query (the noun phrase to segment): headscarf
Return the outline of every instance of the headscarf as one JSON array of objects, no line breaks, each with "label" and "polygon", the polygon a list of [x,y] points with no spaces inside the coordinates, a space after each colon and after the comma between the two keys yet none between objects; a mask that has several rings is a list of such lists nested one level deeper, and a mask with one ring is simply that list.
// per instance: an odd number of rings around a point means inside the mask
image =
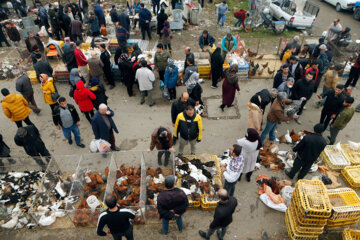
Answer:
[{"label": "headscarf", "polygon": [[238,81],[237,73],[238,71],[238,65],[236,64],[232,64],[234,65],[231,65],[229,69],[227,69],[225,73],[226,73],[226,79],[230,85],[234,86]]},{"label": "headscarf", "polygon": [[261,142],[261,138],[259,134],[256,130],[252,128],[248,128],[247,131],[247,135],[246,133],[245,137],[248,141],[253,142],[258,141],[258,145],[256,150],[259,150],[262,146]]},{"label": "headscarf", "polygon": [[72,70],[71,68],[70,75],[70,82],[72,86],[76,86],[77,82],[82,79],[80,77],[78,71],[78,69],[77,68],[73,68]]},{"label": "headscarf", "polygon": [[160,137],[160,134],[165,131],[167,132],[167,129],[166,129],[162,127],[161,126],[158,130],[157,134],[158,136],[158,138],[161,144],[163,149],[166,150],[168,150],[170,148],[169,143],[168,139],[167,141],[167,136],[163,137]]},{"label": "headscarf", "polygon": [[167,61],[168,65],[166,68],[166,72],[167,71],[170,73],[168,74],[172,74],[174,70],[175,67],[174,60],[173,60],[170,58],[169,57]]}]

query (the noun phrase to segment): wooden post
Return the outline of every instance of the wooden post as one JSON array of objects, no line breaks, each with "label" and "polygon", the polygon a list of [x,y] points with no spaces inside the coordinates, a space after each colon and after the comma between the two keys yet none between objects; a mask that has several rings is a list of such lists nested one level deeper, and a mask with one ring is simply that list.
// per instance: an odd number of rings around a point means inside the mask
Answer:
[{"label": "wooden post", "polygon": [[259,54],[260,38],[259,37],[258,41],[256,53]]},{"label": "wooden post", "polygon": [[276,55],[279,55],[279,53],[282,41],[282,36],[281,38],[280,36],[279,43]]}]

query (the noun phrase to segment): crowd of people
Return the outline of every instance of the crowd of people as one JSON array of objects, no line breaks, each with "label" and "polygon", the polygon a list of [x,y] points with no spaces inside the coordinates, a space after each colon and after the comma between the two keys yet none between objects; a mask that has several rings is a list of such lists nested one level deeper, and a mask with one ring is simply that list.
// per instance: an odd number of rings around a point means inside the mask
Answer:
[{"label": "crowd of people", "polygon": [[[176,152],[174,145],[178,142],[177,154],[184,154],[185,145],[190,145],[190,154],[196,154],[196,145],[202,141],[203,131],[204,103],[202,99],[203,88],[199,81],[199,72],[191,47],[185,47],[184,71],[180,72],[173,59],[171,41],[172,36],[168,17],[160,6],[160,0],[153,0],[153,12],[157,17],[157,33],[161,42],[156,45],[153,68],[149,64],[138,45],[133,45],[131,55],[128,51],[128,42],[132,23],[134,29],[138,21],[143,41],[147,37],[152,40],[150,25],[152,17],[151,11],[137,0],[118,14],[116,6],[112,6],[110,13],[111,21],[114,26],[118,47],[114,56],[114,62],[122,74],[118,77],[113,74],[111,60],[111,56],[105,44],[98,45],[100,56],[93,50],[87,59],[82,49],[85,24],[87,25],[87,36],[98,37],[106,30],[106,14],[99,4],[93,4],[93,12],[87,0],[79,0],[78,4],[67,1],[64,5],[60,2],[56,4],[48,4],[48,10],[37,1],[37,21],[53,39],[64,39],[64,53],[62,59],[69,73],[69,98],[73,98],[77,106],[68,103],[64,96],[60,96],[55,84],[53,68],[45,55],[44,46],[39,37],[30,31],[24,43],[29,51],[45,103],[51,108],[53,122],[57,130],[61,130],[69,145],[73,144],[72,133],[77,147],[84,148],[85,144],[81,140],[80,131],[81,117],[78,108],[92,126],[94,138],[107,141],[113,151],[121,150],[115,143],[115,133],[120,133],[113,118],[115,113],[108,105],[106,83],[111,91],[116,86],[115,81],[121,81],[125,84],[129,97],[137,97],[133,86],[137,84],[140,95],[140,104],[144,104],[146,97],[149,108],[157,104],[153,99],[153,91],[157,75],[164,95],[171,103],[171,119],[174,129],[164,126],[157,127],[151,134],[151,142],[148,151],[158,150],[158,165],[169,165],[170,152]],[[318,96],[317,107],[322,107],[319,123],[314,126],[314,133],[307,134],[293,149],[297,154],[292,170],[285,173],[292,179],[300,171],[298,179],[305,177],[311,167],[327,144],[335,144],[338,133],[345,128],[354,115],[352,90],[356,85],[360,71],[360,57],[355,59],[346,84],[339,84],[339,72],[344,68],[338,64],[332,65],[332,44],[343,44],[350,32],[349,28],[342,29],[337,18],[329,28],[327,37],[319,39],[319,44],[308,44],[300,45],[298,36],[294,37],[294,41],[287,44],[280,56],[282,63],[273,80],[273,88],[256,92],[248,101],[249,112],[245,137],[239,139],[230,149],[230,163],[220,168],[225,179],[224,188],[216,192],[220,200],[215,212],[214,218],[207,232],[200,230],[199,235],[207,240],[216,231],[219,239],[223,239],[237,204],[237,200],[233,197],[236,184],[244,175],[249,183],[259,157],[259,150],[263,147],[268,134],[270,142],[277,142],[276,131],[278,124],[294,120],[301,125],[299,116],[303,114],[307,103],[323,81],[323,90]],[[1,93],[4,97],[1,103],[4,113],[18,128],[14,138],[16,145],[20,146],[44,169],[49,160],[51,155],[40,136],[38,129],[30,119],[30,113],[40,114],[41,110],[35,101],[33,85],[26,73],[19,73],[16,82],[16,91],[21,94],[12,93],[6,88],[1,89]],[[223,37],[219,47],[215,47],[216,39],[205,29],[198,39],[199,50],[209,53],[212,81],[211,89],[216,89],[222,82],[222,102],[219,107],[222,111],[233,106],[236,92],[240,93],[238,74],[239,68],[236,63],[224,70],[223,65],[227,54],[236,50],[238,43],[235,37],[230,33]],[[162,224],[161,234],[169,234],[169,220],[176,220],[179,231],[183,230],[182,217],[189,203],[184,192],[175,187],[175,177],[171,175],[165,178],[166,189],[159,194],[157,204]],[[100,215],[96,234],[101,236],[112,235],[116,240],[124,236],[128,239],[133,239],[133,227],[128,221],[136,216],[132,211],[117,206],[115,197],[108,195],[105,200],[108,209]],[[5,26],[9,38],[17,48],[21,45],[20,33],[12,23],[6,21]],[[10,155],[10,149],[0,134],[0,157],[7,157],[10,164],[17,162]],[[224,27],[228,7],[225,0],[217,7],[218,23]],[[234,14],[238,21],[235,26],[241,24],[246,32],[244,23],[249,14],[242,9]],[[187,90],[178,96],[175,88],[180,85],[185,85]],[[14,8],[18,14],[24,16],[23,9],[16,1]],[[139,14],[139,19],[131,22],[128,14]],[[285,107],[290,104],[295,105],[294,110],[286,112]],[[327,128],[330,132],[327,140],[322,135]],[[102,230],[106,224],[111,229],[107,233]],[[270,104],[270,108],[264,120],[266,107]],[[5,165],[0,159],[0,168]]]}]

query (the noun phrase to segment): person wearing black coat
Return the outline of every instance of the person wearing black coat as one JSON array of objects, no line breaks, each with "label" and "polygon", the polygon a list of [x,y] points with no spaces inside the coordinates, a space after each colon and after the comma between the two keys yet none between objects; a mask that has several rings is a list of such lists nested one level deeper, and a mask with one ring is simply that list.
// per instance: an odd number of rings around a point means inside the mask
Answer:
[{"label": "person wearing black coat", "polygon": [[133,85],[135,81],[135,75],[134,71],[132,67],[133,65],[129,58],[128,58],[127,54],[121,54],[121,59],[119,63],[118,64],[120,72],[121,70],[122,79],[124,82],[127,88],[127,92],[130,98],[131,97],[136,95],[133,92]]},{"label": "person wearing black coat", "polygon": [[224,74],[223,72],[223,68],[224,60],[221,55],[221,48],[217,47],[213,54],[211,56],[211,68],[212,80],[212,84],[211,88],[215,89],[218,87],[217,84],[220,81]]},{"label": "person wearing black coat", "polygon": [[71,37],[71,19],[68,15],[68,11],[66,9],[65,14],[62,15],[62,27],[65,33],[66,38],[67,37]]},{"label": "person wearing black coat", "polygon": [[2,46],[1,42],[5,42],[7,46],[7,47],[11,47],[10,46],[9,42],[8,42],[6,37],[2,29],[2,27],[0,24],[0,47],[2,47]]},{"label": "person wearing black coat", "polygon": [[7,158],[10,164],[14,164],[17,162],[14,159],[10,158],[10,149],[7,144],[3,141],[3,137],[1,133],[0,136],[0,171],[5,170],[4,168],[4,164],[1,158]]},{"label": "person wearing black coat", "polygon": [[254,95],[252,97],[250,101],[258,106],[262,111],[264,115],[266,107],[266,106],[275,99],[278,93],[278,89],[274,88],[270,90],[266,89],[264,89],[258,92]]},{"label": "person wearing black coat", "polygon": [[112,118],[114,116],[114,112],[108,107],[107,108],[106,104],[103,103],[99,105],[99,109],[98,110],[93,117],[91,122],[94,135],[96,140],[101,139],[102,139],[109,142],[113,151],[120,151],[120,148],[115,146],[115,140],[114,131],[118,134],[118,130]]},{"label": "person wearing black coat", "polygon": [[194,61],[195,63],[195,57],[193,53],[192,54],[191,49],[190,47],[186,47],[185,49],[186,59],[185,57],[184,68],[184,72],[185,74],[185,69],[189,66],[188,64],[188,60],[191,59],[190,61]]},{"label": "person wearing black coat", "polygon": [[37,61],[35,65],[34,63],[34,69],[36,72],[37,79],[40,81],[39,76],[41,74],[46,74],[50,77],[52,77],[53,69],[50,64],[50,63],[41,59],[42,57],[40,53],[36,54],[36,57]]},{"label": "person wearing black coat", "polygon": [[336,117],[343,108],[343,104],[345,99],[345,97],[343,93],[344,85],[340,84],[338,84],[335,89],[330,90],[325,93],[322,97],[318,96],[320,99],[327,97],[322,110],[320,119],[320,123],[324,124],[324,128],[326,129],[330,121],[331,120],[336,118]]},{"label": "person wearing black coat", "polygon": [[54,6],[55,5],[49,4],[49,8],[48,14],[52,28],[53,31],[58,41],[59,39],[60,41],[60,31],[59,20],[57,11]]},{"label": "person wearing black coat", "polygon": [[291,99],[294,100],[302,100],[302,102],[298,112],[297,115],[301,115],[304,107],[307,102],[311,97],[313,93],[314,89],[314,81],[312,80],[313,76],[315,73],[313,71],[309,71],[304,78],[299,80],[295,82],[292,92]]},{"label": "person wearing black coat", "polygon": [[297,56],[299,54],[301,47],[301,46],[298,42],[300,41],[299,36],[294,36],[293,41],[294,42],[287,43],[286,46],[280,55],[280,59],[283,59],[283,56],[285,52],[289,49],[293,48],[294,46],[296,49],[296,50],[293,55]]},{"label": "person wearing black coat", "polygon": [[17,132],[14,138],[15,144],[24,148],[25,152],[30,156],[35,157],[33,158],[37,163],[37,164],[41,166],[44,171],[46,169],[46,165],[39,156],[45,157],[45,158],[48,164],[50,160],[50,154],[40,136],[40,134],[37,128],[33,125],[28,125],[30,126],[22,127],[18,128]]},{"label": "person wearing black coat", "polygon": [[39,49],[42,54],[44,53],[44,46],[41,41],[39,37],[35,36],[34,33],[30,32],[28,32],[28,36],[25,40],[25,43],[28,51],[31,52],[33,51],[32,47],[33,47],[31,44],[31,40],[29,39],[34,39],[36,44],[37,45]]},{"label": "person wearing black coat", "polygon": [[111,67],[111,63],[110,59],[111,57],[110,53],[106,50],[106,48],[105,44],[101,44],[99,47],[100,51],[101,51],[100,58],[101,62],[104,64],[103,69],[106,79],[111,86],[110,85],[110,89],[112,89],[116,86],[115,85],[113,74]]},{"label": "person wearing black coat", "polygon": [[318,44],[304,44],[303,47],[302,52],[304,51],[305,54],[309,54],[309,57],[312,57],[314,50],[317,45]]},{"label": "person wearing black coat", "polygon": [[62,58],[63,62],[64,62],[69,73],[72,71],[70,70],[74,68],[78,68],[78,66],[75,57],[74,53],[75,47],[74,43],[70,43],[70,47],[65,49]]},{"label": "person wearing black coat", "polygon": [[168,19],[168,15],[166,14],[164,9],[162,7],[160,11],[160,12],[157,16],[157,33],[161,39],[162,33],[162,29],[164,28],[164,24],[167,19]]},{"label": "person wearing black coat", "polygon": [[116,6],[114,5],[112,5],[112,9],[110,10],[110,14],[111,20],[114,24],[115,26],[116,22],[118,22],[118,15],[116,10]]},{"label": "person wearing black coat", "polygon": [[126,9],[122,9],[122,13],[119,15],[118,16],[118,21],[120,22],[121,26],[123,26],[130,34],[130,19],[128,15],[127,13],[126,15]]},{"label": "person wearing black coat", "polygon": [[295,82],[302,78],[304,74],[304,71],[302,66],[299,62],[299,59],[295,56],[291,56],[289,60],[290,60],[289,68],[289,72],[291,76],[295,79]]},{"label": "person wearing black coat", "polygon": [[96,98],[97,99],[92,100],[94,106],[96,110],[98,110],[101,103],[103,103],[107,105],[107,100],[108,98],[105,93],[106,91],[103,85],[101,84],[99,84],[99,80],[96,78],[92,78],[91,83],[91,87],[88,89],[95,94]]},{"label": "person wearing black coat", "polygon": [[317,160],[321,152],[323,151],[327,144],[325,139],[323,138],[322,133],[325,129],[323,124],[319,123],[314,126],[314,133],[309,134],[304,137],[292,150],[297,153],[293,166],[290,172],[285,169],[285,174],[291,179],[293,179],[296,173],[301,169],[300,173],[298,175],[298,179],[304,178],[309,171],[314,162]]},{"label": "person wearing black coat", "polygon": [[134,56],[135,57],[134,61],[137,61],[138,59],[138,57],[141,53],[142,55],[142,52],[137,43],[136,43],[132,46],[132,50],[133,50],[131,54],[131,60]]},{"label": "person wearing black coat", "polygon": [[273,87],[277,89],[281,83],[285,82],[289,77],[292,77],[289,71],[290,66],[286,64],[284,65],[283,65],[281,69],[277,72],[274,78]]},{"label": "person wearing black coat", "polygon": [[175,187],[175,177],[172,175],[170,175],[165,178],[165,189],[160,192],[157,199],[157,208],[161,218],[162,222],[162,227],[161,234],[168,234],[169,220],[176,220],[177,225],[180,232],[183,228],[182,216],[185,212],[189,204],[187,197],[184,192],[180,189]]},{"label": "person wearing black coat", "polygon": [[[224,189],[219,189],[217,193],[218,196],[220,200],[215,210],[214,217],[213,221],[211,223],[207,232],[205,232],[201,230],[199,230],[199,235],[204,238],[206,239],[210,239],[211,235],[215,232],[215,229],[217,231],[217,235],[219,239],[223,239],[225,235],[228,226],[233,220],[232,216],[238,204],[237,199],[231,196],[228,196],[228,192]],[[221,232],[220,230],[221,227]]]},{"label": "person wearing black coat", "polygon": [[191,98],[189,96],[188,92],[183,92],[180,98],[175,101],[172,103],[171,112],[171,116],[173,124],[175,124],[178,114],[184,112],[186,108],[189,105],[193,105],[191,106],[195,107],[195,101]]}]

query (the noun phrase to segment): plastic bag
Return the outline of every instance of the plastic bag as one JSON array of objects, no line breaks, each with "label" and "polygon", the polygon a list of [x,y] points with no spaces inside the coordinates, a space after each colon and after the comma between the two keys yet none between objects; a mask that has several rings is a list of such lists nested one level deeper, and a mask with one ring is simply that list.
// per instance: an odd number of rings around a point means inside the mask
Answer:
[{"label": "plastic bag", "polygon": [[48,37],[48,34],[45,28],[45,26],[42,26],[40,30],[41,34],[45,37]]},{"label": "plastic bag", "polygon": [[102,139],[98,140],[96,142],[98,149],[98,150],[100,153],[104,153],[108,151],[109,150],[111,145],[110,144],[110,143]]},{"label": "plastic bag", "polygon": [[284,203],[276,204],[272,201],[271,200],[267,194],[265,193],[261,195],[260,196],[260,200],[267,206],[273,209],[281,212],[285,212],[287,210],[287,206]]},{"label": "plastic bag", "polygon": [[170,97],[169,93],[168,88],[164,87],[164,90],[162,94],[162,97],[167,100],[170,101]]},{"label": "plastic bag", "polygon": [[286,186],[281,190],[281,194],[282,198],[286,201],[286,205],[289,206],[291,200],[292,194],[295,189],[296,188],[294,188],[290,186]]}]

